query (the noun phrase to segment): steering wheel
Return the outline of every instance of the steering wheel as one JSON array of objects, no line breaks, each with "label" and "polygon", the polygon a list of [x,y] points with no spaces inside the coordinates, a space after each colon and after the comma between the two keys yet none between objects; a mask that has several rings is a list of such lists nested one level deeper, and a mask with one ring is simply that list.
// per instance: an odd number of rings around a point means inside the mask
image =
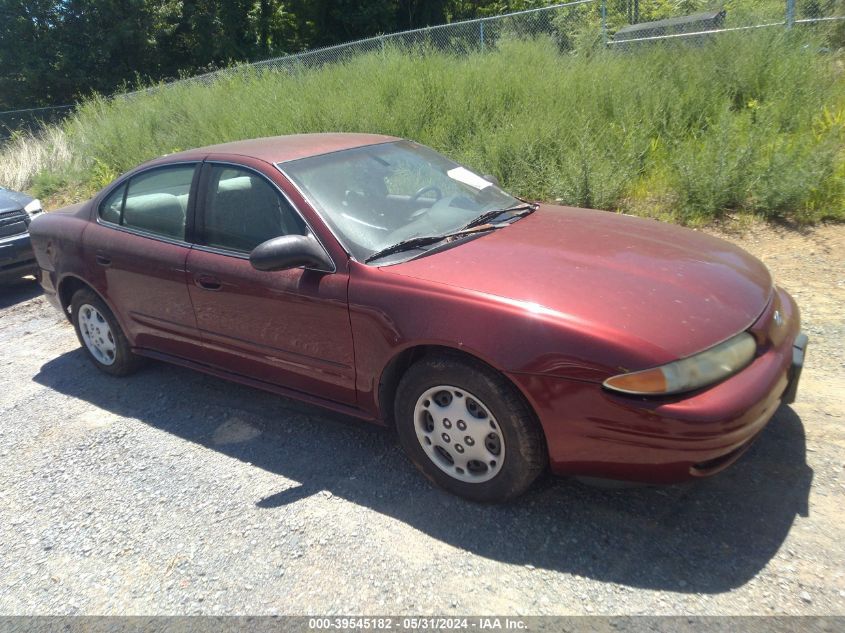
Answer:
[{"label": "steering wheel", "polygon": [[442,194],[441,190],[437,187],[432,185],[421,187],[411,198],[409,202],[414,203],[418,202],[419,198],[425,193],[431,191],[436,193],[436,197],[435,202],[442,198]]},{"label": "steering wheel", "polygon": [[[435,201],[432,207],[442,200],[442,192],[438,187],[431,185],[420,188],[414,195],[412,195],[409,201],[412,209],[418,203],[423,194],[430,191],[435,193],[436,197]],[[431,207],[424,207],[413,210],[407,217],[407,220],[413,221],[425,215],[429,211]]]}]

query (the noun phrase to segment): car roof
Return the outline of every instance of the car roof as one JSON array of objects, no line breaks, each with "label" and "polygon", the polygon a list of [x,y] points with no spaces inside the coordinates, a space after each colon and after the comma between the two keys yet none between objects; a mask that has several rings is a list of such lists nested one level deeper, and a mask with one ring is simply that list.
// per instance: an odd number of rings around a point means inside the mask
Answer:
[{"label": "car roof", "polygon": [[313,133],[259,138],[218,144],[184,151],[162,157],[150,162],[189,160],[200,159],[210,154],[226,154],[252,157],[271,163],[277,163],[364,146],[400,140],[396,137],[375,134],[353,133]]}]

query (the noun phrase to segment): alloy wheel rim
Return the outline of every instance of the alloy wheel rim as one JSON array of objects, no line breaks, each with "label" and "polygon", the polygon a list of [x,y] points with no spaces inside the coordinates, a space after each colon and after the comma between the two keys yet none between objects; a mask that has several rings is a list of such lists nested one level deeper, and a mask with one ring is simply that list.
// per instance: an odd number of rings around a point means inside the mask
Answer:
[{"label": "alloy wheel rim", "polygon": [[488,407],[477,397],[464,389],[449,385],[440,385],[426,390],[417,400],[414,410],[414,424],[416,435],[421,447],[432,462],[441,470],[453,478],[466,483],[481,483],[491,480],[500,472],[505,458],[505,442],[499,423]]},{"label": "alloy wheel rim", "polygon": [[107,320],[97,309],[89,304],[84,304],[79,307],[79,314],[78,321],[81,334],[87,349],[97,361],[106,366],[112,365],[116,359],[116,346],[113,334]]}]

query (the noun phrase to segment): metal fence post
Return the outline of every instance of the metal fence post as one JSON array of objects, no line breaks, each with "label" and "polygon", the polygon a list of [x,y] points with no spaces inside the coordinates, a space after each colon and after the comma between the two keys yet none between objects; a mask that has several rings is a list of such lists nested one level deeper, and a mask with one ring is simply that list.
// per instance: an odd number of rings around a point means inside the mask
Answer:
[{"label": "metal fence post", "polygon": [[484,25],[484,21],[482,18],[479,22],[480,41],[480,45],[482,52],[483,52],[485,48]]},{"label": "metal fence post", "polygon": [[795,0],[786,0],[786,26],[789,30],[793,27],[795,19]]},{"label": "metal fence post", "polygon": [[607,21],[607,0],[601,0],[601,24],[603,44],[605,48],[608,46]]},{"label": "metal fence post", "polygon": [[627,0],[626,8],[627,14],[627,19],[629,24],[633,25],[639,23],[639,0]]}]

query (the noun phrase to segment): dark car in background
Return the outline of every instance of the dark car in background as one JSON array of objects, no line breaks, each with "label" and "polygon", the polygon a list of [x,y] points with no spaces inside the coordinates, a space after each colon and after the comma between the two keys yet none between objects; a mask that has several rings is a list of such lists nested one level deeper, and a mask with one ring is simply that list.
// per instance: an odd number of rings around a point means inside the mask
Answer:
[{"label": "dark car in background", "polygon": [[9,190],[0,186],[0,284],[4,284],[26,275],[35,274],[38,268],[31,246],[29,232],[29,225],[32,217],[42,212],[40,201],[26,194]]}]

